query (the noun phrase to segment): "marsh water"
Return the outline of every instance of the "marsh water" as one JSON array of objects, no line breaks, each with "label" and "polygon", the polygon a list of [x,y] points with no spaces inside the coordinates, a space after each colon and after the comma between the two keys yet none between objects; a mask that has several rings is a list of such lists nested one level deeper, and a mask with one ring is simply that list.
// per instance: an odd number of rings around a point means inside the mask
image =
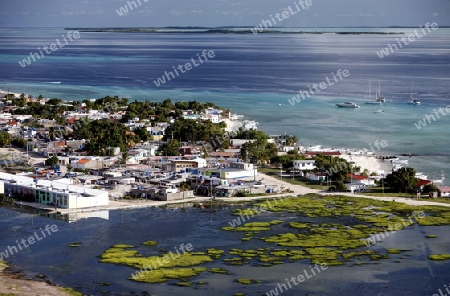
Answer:
[{"label": "marsh water", "polygon": [[[125,266],[99,263],[98,256],[111,246],[117,244],[132,244],[144,256],[156,255],[163,251],[173,251],[182,244],[192,244],[194,251],[199,252],[212,248],[228,251],[233,248],[244,249],[262,248],[264,243],[257,239],[242,242],[243,233],[223,231],[220,227],[227,226],[236,217],[232,215],[232,206],[225,205],[212,209],[202,209],[190,207],[156,208],[111,211],[97,216],[102,218],[82,218],[70,223],[65,220],[38,214],[33,211],[6,206],[0,207],[0,252],[16,244],[16,240],[26,239],[48,224],[57,224],[58,231],[25,249],[5,259],[13,265],[9,272],[19,272],[27,278],[40,277],[62,286],[72,287],[88,295],[210,295],[232,295],[239,292],[248,295],[266,295],[280,283],[285,283],[286,278],[296,277],[311,269],[309,259],[265,267],[248,264],[241,266],[232,266],[225,264],[219,258],[204,267],[220,267],[229,271],[229,275],[205,272],[189,280],[194,283],[203,282],[208,284],[189,287],[177,287],[173,281],[158,284],[138,283],[128,279],[136,269]],[[368,260],[366,265],[347,263],[342,266],[332,266],[307,280],[282,293],[286,295],[431,295],[450,282],[450,263],[427,260],[429,253],[450,253],[450,228],[446,226],[425,227],[413,225],[369,247],[374,250],[390,248],[411,250],[404,254],[390,254],[388,259],[372,262]],[[278,213],[266,212],[251,218],[251,222],[279,219],[286,222],[347,223],[348,221],[331,218],[307,218],[297,213]],[[245,285],[235,282],[239,278],[248,278],[263,281],[259,284]],[[150,249],[139,244],[148,240],[158,241],[159,245]],[[287,224],[276,225],[270,232],[279,233]],[[72,248],[67,245],[76,242],[82,243],[80,248]],[[424,238],[428,234],[438,234],[436,239]]]}]

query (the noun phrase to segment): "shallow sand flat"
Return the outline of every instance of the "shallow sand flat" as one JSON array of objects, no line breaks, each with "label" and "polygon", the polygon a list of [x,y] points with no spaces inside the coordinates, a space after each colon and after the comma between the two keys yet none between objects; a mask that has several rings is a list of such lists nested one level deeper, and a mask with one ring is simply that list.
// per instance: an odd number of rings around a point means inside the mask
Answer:
[{"label": "shallow sand flat", "polygon": [[45,282],[36,281],[20,279],[13,275],[4,273],[5,266],[4,268],[0,262],[0,294],[16,295],[25,296],[52,296],[71,295],[67,293],[60,287],[53,286]]}]

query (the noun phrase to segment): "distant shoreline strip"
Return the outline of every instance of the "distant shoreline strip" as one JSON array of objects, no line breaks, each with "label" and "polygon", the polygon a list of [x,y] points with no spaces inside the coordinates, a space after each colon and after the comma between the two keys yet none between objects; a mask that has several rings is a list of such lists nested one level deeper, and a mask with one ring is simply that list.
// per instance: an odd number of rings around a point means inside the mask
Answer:
[{"label": "distant shoreline strip", "polygon": [[[186,34],[254,34],[250,28],[246,29],[238,29],[234,30],[226,29],[183,29],[157,28],[65,28],[65,30],[76,30],[80,32],[97,33],[148,33],[167,34],[171,33]],[[348,35],[404,35],[404,32],[373,32],[363,31],[353,32],[335,31],[331,32],[321,31],[281,31],[271,29],[273,30],[265,30],[257,34],[284,34],[288,35],[303,34],[325,34]]]}]

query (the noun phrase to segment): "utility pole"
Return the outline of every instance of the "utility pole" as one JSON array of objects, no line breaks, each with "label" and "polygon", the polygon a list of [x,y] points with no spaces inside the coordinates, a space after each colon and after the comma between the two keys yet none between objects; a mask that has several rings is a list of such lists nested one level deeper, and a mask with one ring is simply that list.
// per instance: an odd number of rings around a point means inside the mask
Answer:
[{"label": "utility pole", "polygon": [[282,165],[280,165],[280,178],[282,182]]}]

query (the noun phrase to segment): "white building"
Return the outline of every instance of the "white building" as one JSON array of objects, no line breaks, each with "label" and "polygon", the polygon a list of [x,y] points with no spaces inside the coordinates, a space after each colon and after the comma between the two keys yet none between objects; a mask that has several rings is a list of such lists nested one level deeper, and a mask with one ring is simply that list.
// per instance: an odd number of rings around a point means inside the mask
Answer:
[{"label": "white building", "polygon": [[0,172],[0,192],[9,197],[16,198],[24,198],[28,200],[47,205],[55,206],[59,208],[70,209],[104,206],[109,204],[109,196],[107,191],[92,189],[81,186],[65,184],[64,182],[41,180],[36,181],[32,178],[23,176],[19,176]]},{"label": "white building", "polygon": [[325,173],[320,173],[321,172],[317,173],[310,173],[309,176],[309,180],[314,181],[327,181],[328,177],[329,176]]},{"label": "white building", "polygon": [[347,189],[347,191],[350,191],[352,193],[357,192],[361,192],[365,191],[365,185],[361,183],[346,183],[345,185]]},{"label": "white building", "polygon": [[203,158],[198,158],[198,157],[191,160],[181,159],[174,159],[170,160],[171,164],[172,171],[175,172],[179,172],[186,171],[189,169],[198,169],[205,168],[207,165],[207,160]]},{"label": "white building", "polygon": [[347,181],[348,182],[356,184],[362,184],[366,186],[375,186],[375,180],[371,178],[365,176],[352,174],[349,174]]},{"label": "white building", "polygon": [[293,167],[298,170],[303,171],[307,171],[316,169],[315,162],[315,160],[294,160],[293,163]]},{"label": "white building", "polygon": [[256,178],[257,174],[257,169],[250,163],[237,162],[233,163],[230,163],[230,167],[226,168],[222,168],[206,169],[200,174],[207,176],[218,177],[222,179],[236,179],[247,178],[251,177],[252,178]]}]

